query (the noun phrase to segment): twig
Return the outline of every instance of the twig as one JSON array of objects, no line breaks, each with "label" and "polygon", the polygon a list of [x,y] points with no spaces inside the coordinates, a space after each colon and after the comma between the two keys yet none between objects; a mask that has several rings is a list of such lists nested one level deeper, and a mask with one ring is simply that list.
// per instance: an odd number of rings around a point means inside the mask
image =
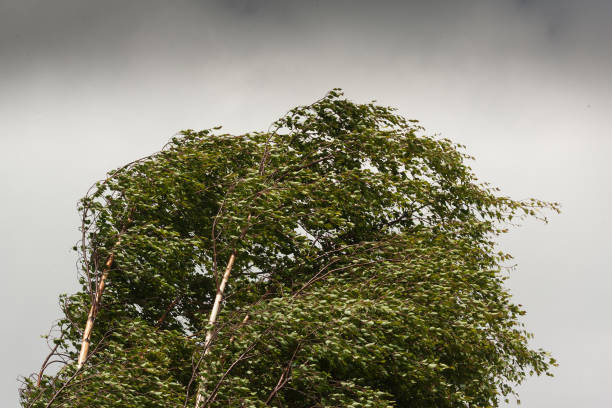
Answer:
[{"label": "twig", "polygon": [[298,352],[301,347],[301,342],[299,342],[290,359],[287,365],[283,371],[275,387],[266,400],[265,404],[268,405],[277,393],[287,384],[291,377],[291,368],[296,356]]},{"label": "twig", "polygon": [[179,294],[170,304],[166,309],[162,315],[158,320],[155,326],[156,328],[160,328],[162,324],[165,320],[167,316],[180,300],[182,298],[182,294]]},{"label": "twig", "polygon": [[59,343],[56,343],[55,345],[43,362],[37,378],[37,387],[39,387],[41,383],[42,378],[44,371],[48,365],[47,364],[50,358],[52,357],[59,346]]}]

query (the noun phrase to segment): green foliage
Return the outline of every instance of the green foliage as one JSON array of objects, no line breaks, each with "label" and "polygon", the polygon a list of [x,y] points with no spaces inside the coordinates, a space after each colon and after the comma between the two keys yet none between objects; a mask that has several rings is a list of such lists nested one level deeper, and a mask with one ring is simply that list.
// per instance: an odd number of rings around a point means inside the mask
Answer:
[{"label": "green foliage", "polygon": [[178,332],[169,330],[157,331],[141,321],[136,319],[131,321],[118,322],[115,328],[103,334],[98,350],[93,353],[84,369],[80,370],[76,378],[68,382],[75,374],[76,368],[73,364],[66,366],[55,378],[47,377],[40,388],[29,382],[22,397],[35,407],[44,407],[62,385],[68,383],[69,387],[53,404],[58,407],[165,407],[182,405],[185,397],[185,387],[191,376],[191,357],[194,351],[194,344]]},{"label": "green foliage", "polygon": [[[303,407],[332,405],[330,398],[342,394],[345,407],[349,402],[404,406],[455,407],[468,403],[472,406],[488,406],[505,383],[522,380],[526,366],[540,373],[546,371],[548,359],[544,353],[529,350],[524,343],[526,333],[518,328],[519,309],[510,303],[490,260],[470,247],[470,243],[423,235],[396,238],[393,242],[371,244],[343,261],[338,259],[335,269],[344,268],[299,296],[291,295],[279,297],[252,308],[253,323],[240,327],[238,323],[220,332],[215,350],[204,364],[214,370],[210,372],[208,389],[212,389],[230,362],[238,360],[241,353],[254,343],[250,356],[235,369],[217,398],[220,406],[230,406],[240,397],[242,401],[265,401],[289,365],[292,371],[291,381],[275,399],[279,406]],[[360,389],[360,394],[353,393],[354,388]]]},{"label": "green foliage", "polygon": [[[38,388],[33,379],[26,379],[21,392],[23,406],[118,407],[192,406],[198,383],[209,406],[237,406],[494,407],[531,373],[547,373],[554,360],[527,347],[528,334],[517,320],[523,312],[513,303],[503,284],[502,264],[509,256],[495,251],[495,238],[515,219],[539,215],[542,208],[557,210],[559,206],[535,200],[515,201],[476,180],[460,147],[447,140],[425,136],[416,122],[403,119],[390,108],[350,102],[336,89],[312,105],[295,108],[273,124],[273,130],[234,136],[210,130],[182,132],[157,153],[112,172],[107,179],[95,185],[81,202],[82,240],[79,246],[82,292],[61,298],[65,317],[58,323],[58,354],[66,363],[55,376],[45,376]],[[112,263],[100,313],[96,318],[90,358],[82,370],[76,371],[75,359],[92,298],[109,258]],[[225,264],[232,253],[237,254],[210,353],[201,355],[208,314]]]}]

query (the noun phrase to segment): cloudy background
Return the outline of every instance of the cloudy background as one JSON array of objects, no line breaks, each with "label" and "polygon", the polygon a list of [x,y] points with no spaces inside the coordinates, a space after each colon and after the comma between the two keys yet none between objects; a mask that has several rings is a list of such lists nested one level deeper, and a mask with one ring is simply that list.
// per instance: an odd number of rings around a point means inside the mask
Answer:
[{"label": "cloudy background", "polygon": [[515,198],[535,197],[562,202],[563,213],[548,224],[530,223],[503,238],[502,247],[513,254],[518,267],[508,283],[518,303],[525,305],[527,327],[536,334],[532,345],[550,350],[560,362],[553,378],[533,378],[520,388],[524,407],[611,407],[612,328],[610,219],[612,138],[610,133],[612,46],[612,3],[607,1],[534,0],[430,1],[164,1],[0,0],[0,223],[2,366],[0,370],[0,406],[17,406],[16,376],[38,370],[46,352],[41,336],[60,315],[56,295],[76,289],[75,255],[69,249],[78,238],[76,200],[106,171],[159,149],[178,129],[222,126],[231,133],[264,129],[290,107],[314,101],[332,87],[342,87],[349,98],[364,102],[372,99],[399,108],[400,114],[420,120],[427,130],[467,145],[476,173]]}]

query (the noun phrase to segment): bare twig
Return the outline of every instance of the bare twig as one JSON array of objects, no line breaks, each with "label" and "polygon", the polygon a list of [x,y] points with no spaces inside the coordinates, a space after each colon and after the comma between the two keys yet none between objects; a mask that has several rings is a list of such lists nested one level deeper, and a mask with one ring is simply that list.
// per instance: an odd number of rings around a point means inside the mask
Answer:
[{"label": "bare twig", "polygon": [[48,364],[47,364],[50,358],[54,355],[56,351],[59,346],[59,343],[56,343],[55,345],[43,362],[37,378],[37,387],[39,387],[40,386],[43,374]]},{"label": "bare twig", "polygon": [[[55,400],[61,393],[72,381],[79,373],[82,369],[83,365],[80,365],[72,376],[68,379],[52,397],[44,408],[49,408]],[[87,356],[83,364],[89,360],[92,355],[94,355],[101,346],[104,339],[111,333],[107,333],[99,343],[96,346],[92,352],[92,353]]]},{"label": "bare twig", "polygon": [[255,346],[258,343],[255,341],[234,361],[224,373],[215,386],[208,398],[203,402],[202,408],[203,408],[210,404],[215,398],[217,394],[221,384],[230,372],[236,365],[242,361],[251,357],[248,354]]},{"label": "bare twig", "polygon": [[279,391],[287,384],[291,377],[291,369],[296,356],[301,347],[301,342],[299,342],[290,359],[282,373],[275,387],[270,394],[265,402],[266,405],[268,405]]},{"label": "bare twig", "polygon": [[166,309],[162,315],[157,321],[155,327],[159,329],[167,317],[168,315],[180,300],[182,298],[182,294],[179,294],[170,304]]}]

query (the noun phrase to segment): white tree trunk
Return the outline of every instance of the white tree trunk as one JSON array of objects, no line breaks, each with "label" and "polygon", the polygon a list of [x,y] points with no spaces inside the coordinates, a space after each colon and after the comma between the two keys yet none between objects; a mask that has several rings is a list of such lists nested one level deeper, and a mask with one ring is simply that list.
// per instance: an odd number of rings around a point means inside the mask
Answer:
[{"label": "white tree trunk", "polygon": [[[234,250],[229,259],[220,284],[217,290],[215,300],[208,321],[209,328],[206,335],[204,345],[204,356],[210,353],[210,347],[214,333],[214,327],[220,307],[224,292],[226,286],[236,257],[236,251]],[[204,401],[202,382],[200,382],[198,388],[195,407],[200,408]]]},{"label": "white tree trunk", "polygon": [[95,296],[88,315],[86,326],[84,330],[77,368],[80,369],[87,358],[94,322],[98,312],[105,286],[105,283],[109,273],[112,264],[114,260],[114,253],[111,253],[106,263],[101,277],[97,287]]}]

